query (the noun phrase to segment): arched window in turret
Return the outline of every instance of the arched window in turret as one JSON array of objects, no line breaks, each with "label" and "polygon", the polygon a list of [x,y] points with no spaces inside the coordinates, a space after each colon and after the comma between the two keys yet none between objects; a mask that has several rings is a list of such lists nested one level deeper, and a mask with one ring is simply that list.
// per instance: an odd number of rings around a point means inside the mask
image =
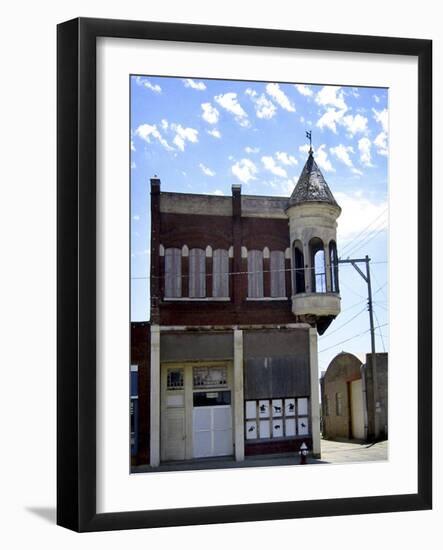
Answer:
[{"label": "arched window in turret", "polygon": [[303,249],[303,244],[299,241],[295,241],[293,245],[293,280],[294,294],[303,293],[305,292],[305,271]]},{"label": "arched window in turret", "polygon": [[331,288],[331,292],[335,293],[339,293],[338,269],[338,262],[337,247],[335,241],[331,240],[329,244],[329,252],[330,270]]},{"label": "arched window in turret", "polygon": [[323,241],[316,237],[309,242],[309,246],[311,259],[311,270],[312,276],[311,280],[312,286],[312,292],[323,293],[327,291],[326,286],[326,274],[325,257]]}]

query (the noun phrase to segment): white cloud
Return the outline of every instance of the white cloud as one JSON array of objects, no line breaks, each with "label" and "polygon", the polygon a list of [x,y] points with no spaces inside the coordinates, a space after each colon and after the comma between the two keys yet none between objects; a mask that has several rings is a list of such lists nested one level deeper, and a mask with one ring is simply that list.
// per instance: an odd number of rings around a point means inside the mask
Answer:
[{"label": "white cloud", "polygon": [[368,129],[367,126],[368,119],[360,114],[354,116],[350,114],[343,117],[339,122],[343,124],[351,135],[352,137],[357,133],[366,133]]},{"label": "white cloud", "polygon": [[295,106],[286,95],[277,83],[270,83],[266,85],[266,91],[275,101],[275,102],[279,104],[281,108],[290,112],[295,112]]},{"label": "white cloud", "polygon": [[324,114],[320,118],[315,125],[321,129],[323,129],[325,126],[335,133],[337,133],[337,125],[341,120],[344,116],[345,110],[339,111],[333,108],[328,108]]},{"label": "white cloud", "polygon": [[173,143],[183,152],[185,148],[186,141],[193,143],[198,143],[198,130],[191,128],[185,128],[178,124],[173,123],[170,126],[171,129],[177,133],[173,141]]},{"label": "white cloud", "polygon": [[224,94],[219,95],[214,98],[217,103],[223,108],[229,112],[234,116],[236,121],[243,127],[246,127],[250,125],[247,113],[244,110],[240,104],[237,99],[237,94],[233,92],[229,92]]},{"label": "white cloud", "polygon": [[134,151],[135,153],[136,149],[134,143],[134,142],[131,138],[131,151]]},{"label": "white cloud", "polygon": [[219,118],[219,111],[214,107],[213,107],[211,103],[207,102],[202,104],[201,105],[203,111],[202,118],[207,122],[210,124],[215,124],[218,122]]},{"label": "white cloud", "polygon": [[168,129],[169,125],[168,121],[166,119],[162,119],[161,122],[162,129],[166,131]]},{"label": "white cloud", "polygon": [[185,86],[185,87],[190,88],[197,90],[202,91],[206,90],[206,85],[202,82],[197,82],[192,79],[188,78],[184,79],[183,78],[183,82]]},{"label": "white cloud", "polygon": [[182,137],[177,134],[174,138],[173,141],[173,142],[177,148],[183,152],[185,149],[185,141]]},{"label": "white cloud", "polygon": [[168,150],[174,150],[163,137],[155,125],[143,124],[136,129],[135,134],[142,139],[148,143],[152,143],[151,138],[155,139],[164,147]]},{"label": "white cloud", "polygon": [[286,197],[290,196],[299,178],[295,177],[294,178],[285,180],[280,178],[276,180],[266,182],[266,185],[273,189],[272,194],[276,196],[282,196]]},{"label": "white cloud", "polygon": [[330,148],[330,152],[334,155],[344,164],[351,169],[351,172],[357,175],[363,175],[360,169],[355,168],[352,160],[349,155],[354,153],[353,146],[345,146],[340,143],[337,147]]},{"label": "white cloud", "polygon": [[314,157],[316,162],[320,168],[327,172],[336,172],[332,165],[328,157],[326,150],[326,145],[322,144],[316,149]]},{"label": "white cloud", "polygon": [[299,146],[299,150],[301,153],[308,154],[310,149],[310,146],[307,144],[303,144],[305,145]]},{"label": "white cloud", "polygon": [[285,169],[277,165],[275,161],[272,157],[268,156],[262,156],[261,160],[266,170],[267,170],[273,174],[280,177],[287,177],[287,173]]},{"label": "white cloud", "polygon": [[275,105],[263,94],[258,96],[257,92],[249,88],[244,92],[249,95],[255,106],[256,116],[261,119],[271,119],[276,113],[277,109]]},{"label": "white cloud", "polygon": [[255,176],[257,172],[257,168],[251,160],[247,159],[242,159],[233,165],[231,169],[233,174],[243,183],[247,183],[252,180],[256,179]]},{"label": "white cloud", "polygon": [[374,94],[373,97],[373,98],[376,103],[380,103],[380,97],[378,95]]},{"label": "white cloud", "polygon": [[245,148],[245,152],[249,154],[254,154],[259,152],[261,150],[257,147],[253,147],[247,146]]},{"label": "white cloud", "polygon": [[383,109],[382,111],[377,111],[377,110],[373,108],[372,111],[374,115],[374,119],[379,123],[381,124],[384,133],[387,134],[388,132],[388,113],[387,109]]},{"label": "white cloud", "polygon": [[133,160],[131,163],[131,169],[135,169],[136,168],[136,164]]},{"label": "white cloud", "polygon": [[133,220],[138,221],[140,220],[140,216],[137,214],[136,213],[133,217]]},{"label": "white cloud", "polygon": [[374,141],[374,145],[376,146],[377,153],[382,156],[388,156],[388,148],[387,135],[386,133],[382,131],[377,136]]},{"label": "white cloud", "polygon": [[309,86],[302,84],[294,84],[295,87],[300,94],[304,96],[308,96],[308,97],[313,95],[313,91],[312,90]]},{"label": "white cloud", "polygon": [[152,84],[148,79],[137,76],[135,80],[136,80],[137,85],[147,88],[156,93],[161,93],[162,90],[159,84]]},{"label": "white cloud", "polygon": [[371,141],[366,137],[362,137],[358,142],[358,147],[360,154],[360,162],[366,166],[372,166],[371,159]]},{"label": "white cloud", "polygon": [[206,175],[212,177],[216,175],[215,171],[214,171],[207,167],[202,163],[200,163],[199,166],[202,172]]},{"label": "white cloud", "polygon": [[275,155],[277,159],[278,160],[285,165],[289,166],[292,165],[296,165],[298,164],[298,160],[293,156],[285,152],[277,152]]},{"label": "white cloud", "polygon": [[214,129],[208,130],[207,129],[207,133],[213,137],[220,139],[221,138],[221,134],[219,130],[215,128]]},{"label": "white cloud", "polygon": [[218,189],[215,190],[209,193],[210,194],[218,196],[224,196],[224,192],[222,190]]},{"label": "white cloud", "polygon": [[371,226],[376,230],[387,228],[388,218],[387,213],[383,215],[388,206],[386,201],[374,202],[367,198],[360,192],[349,194],[337,191],[333,194],[342,210],[337,229],[338,235],[338,241],[341,246],[350,241],[363,231],[375,220],[378,221]]},{"label": "white cloud", "polygon": [[338,145],[338,146],[330,148],[330,152],[334,155],[343,163],[347,166],[352,168],[353,164],[353,163],[349,155],[349,153],[354,153],[352,146],[345,146],[341,144]]},{"label": "white cloud", "polygon": [[333,86],[324,86],[317,94],[315,100],[318,104],[327,107],[331,106],[335,107],[341,111],[347,111],[347,106],[344,99],[344,95],[343,91],[341,87]]}]

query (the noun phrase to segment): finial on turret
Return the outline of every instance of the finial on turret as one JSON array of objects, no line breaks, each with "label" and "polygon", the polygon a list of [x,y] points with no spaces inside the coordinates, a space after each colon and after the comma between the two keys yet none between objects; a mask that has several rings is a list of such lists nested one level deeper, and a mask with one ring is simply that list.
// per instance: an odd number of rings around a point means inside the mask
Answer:
[{"label": "finial on turret", "polygon": [[306,136],[309,140],[310,147],[309,152],[309,154],[313,154],[312,143],[312,130],[310,131],[304,131],[306,132]]}]

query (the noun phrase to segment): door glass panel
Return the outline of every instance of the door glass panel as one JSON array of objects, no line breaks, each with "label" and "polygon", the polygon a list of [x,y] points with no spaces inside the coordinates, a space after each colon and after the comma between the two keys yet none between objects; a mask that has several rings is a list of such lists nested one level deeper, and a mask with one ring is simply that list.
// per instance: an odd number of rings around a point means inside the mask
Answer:
[{"label": "door glass panel", "polygon": [[210,431],[194,431],[194,444],[193,442],[194,450],[194,457],[198,458],[203,457],[208,457],[212,456],[212,452],[211,445],[212,436]]},{"label": "door glass panel", "polygon": [[[223,430],[232,429],[231,407],[215,407],[212,412],[213,412],[213,426],[214,430]],[[218,434],[215,435],[218,437]]]},{"label": "door glass panel", "polygon": [[194,407],[216,406],[221,405],[231,405],[231,391],[216,391],[214,392],[194,392],[193,401]]},{"label": "door glass panel", "polygon": [[211,430],[211,410],[204,408],[199,408],[194,410],[194,430]]},{"label": "door glass panel", "polygon": [[217,456],[226,455],[232,454],[232,430],[221,430],[223,431],[218,431],[214,433],[214,449],[213,456]]}]

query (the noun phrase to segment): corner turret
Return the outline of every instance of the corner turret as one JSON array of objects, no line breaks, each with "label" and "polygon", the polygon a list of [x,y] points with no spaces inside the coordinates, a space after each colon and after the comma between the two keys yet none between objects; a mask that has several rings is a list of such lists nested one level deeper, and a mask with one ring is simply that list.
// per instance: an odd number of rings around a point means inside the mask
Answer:
[{"label": "corner turret", "polygon": [[316,325],[318,331],[321,335],[340,311],[340,302],[338,272],[337,239],[336,240],[337,219],[340,215],[341,210],[326,182],[323,175],[314,159],[314,154],[311,146],[308,157],[297,184],[290,198],[286,212],[289,219],[292,273],[292,313],[301,321],[306,321]]}]

